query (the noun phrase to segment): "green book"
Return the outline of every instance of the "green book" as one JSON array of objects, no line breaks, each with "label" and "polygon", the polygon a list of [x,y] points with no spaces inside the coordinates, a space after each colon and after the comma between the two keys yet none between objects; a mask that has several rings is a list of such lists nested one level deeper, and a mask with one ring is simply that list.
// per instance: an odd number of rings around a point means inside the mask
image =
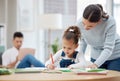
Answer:
[{"label": "green book", "polygon": [[71,69],[67,68],[56,68],[56,70],[58,70],[62,72],[71,72]]},{"label": "green book", "polygon": [[7,75],[12,74],[12,70],[4,68],[0,68],[0,75]]},{"label": "green book", "polygon": [[88,69],[87,72],[100,72],[107,71],[105,69]]},{"label": "green book", "polygon": [[87,68],[83,69],[77,69],[72,71],[76,73],[79,75],[84,75],[82,74],[87,75],[106,75],[108,71],[109,70],[99,68],[95,69]]}]

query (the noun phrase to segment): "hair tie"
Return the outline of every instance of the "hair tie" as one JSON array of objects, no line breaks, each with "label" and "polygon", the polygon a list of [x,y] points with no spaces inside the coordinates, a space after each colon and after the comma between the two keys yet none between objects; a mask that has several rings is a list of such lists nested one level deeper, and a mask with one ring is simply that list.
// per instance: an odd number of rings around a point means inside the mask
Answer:
[{"label": "hair tie", "polygon": [[69,29],[70,32],[74,32],[74,30],[73,29]]}]

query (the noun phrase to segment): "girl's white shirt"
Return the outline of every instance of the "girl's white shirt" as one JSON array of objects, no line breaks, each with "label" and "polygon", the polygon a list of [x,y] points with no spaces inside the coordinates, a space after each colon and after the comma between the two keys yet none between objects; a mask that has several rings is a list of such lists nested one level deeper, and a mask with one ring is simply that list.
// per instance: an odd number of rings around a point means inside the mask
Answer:
[{"label": "girl's white shirt", "polygon": [[[86,61],[84,55],[81,53],[79,51],[75,59],[73,60],[75,60],[75,64],[72,64],[68,67],[75,68],[84,68],[91,64],[92,64],[92,62]],[[53,57],[54,63],[54,65],[56,68],[60,68],[60,62],[62,58],[67,59],[72,59],[74,58],[69,58],[66,54],[65,57],[62,57],[61,55],[63,51],[63,49],[59,50],[56,54],[55,53]],[[52,62],[50,58],[45,64],[46,67],[48,64],[52,64]]]}]

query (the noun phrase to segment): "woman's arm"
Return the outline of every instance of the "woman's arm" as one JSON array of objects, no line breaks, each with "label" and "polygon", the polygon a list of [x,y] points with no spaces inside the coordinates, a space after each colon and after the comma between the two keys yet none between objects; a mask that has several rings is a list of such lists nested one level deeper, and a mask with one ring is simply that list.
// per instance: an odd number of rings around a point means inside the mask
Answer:
[{"label": "woman's arm", "polygon": [[85,54],[86,49],[87,45],[87,44],[83,38],[82,36],[80,43],[80,52],[84,54]]},{"label": "woman's arm", "polygon": [[87,44],[84,39],[82,32],[82,31],[84,28],[82,24],[82,18],[80,18],[76,24],[80,29],[81,33],[81,37],[80,40],[81,38],[80,43],[80,52],[84,54],[87,46]]},{"label": "woman's arm", "polygon": [[99,67],[100,66],[106,61],[107,61],[107,60],[112,54],[113,50],[115,46],[115,42],[116,30],[116,25],[114,20],[110,21],[112,22],[107,23],[108,26],[106,27],[105,34],[106,34],[105,39],[103,50],[100,55],[94,63],[95,64]]}]

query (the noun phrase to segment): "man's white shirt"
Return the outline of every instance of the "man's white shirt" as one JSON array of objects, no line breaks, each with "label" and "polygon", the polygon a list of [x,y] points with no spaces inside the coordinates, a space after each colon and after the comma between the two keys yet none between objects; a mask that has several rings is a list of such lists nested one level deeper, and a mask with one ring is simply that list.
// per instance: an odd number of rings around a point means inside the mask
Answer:
[{"label": "man's white shirt", "polygon": [[[19,52],[18,49],[17,49],[14,47],[13,47],[9,49],[3,53],[2,58],[2,65],[5,66],[6,66],[11,63],[15,61],[16,61],[16,57],[17,57],[19,53],[17,52]],[[17,66],[18,63],[17,62],[15,66]]]}]

